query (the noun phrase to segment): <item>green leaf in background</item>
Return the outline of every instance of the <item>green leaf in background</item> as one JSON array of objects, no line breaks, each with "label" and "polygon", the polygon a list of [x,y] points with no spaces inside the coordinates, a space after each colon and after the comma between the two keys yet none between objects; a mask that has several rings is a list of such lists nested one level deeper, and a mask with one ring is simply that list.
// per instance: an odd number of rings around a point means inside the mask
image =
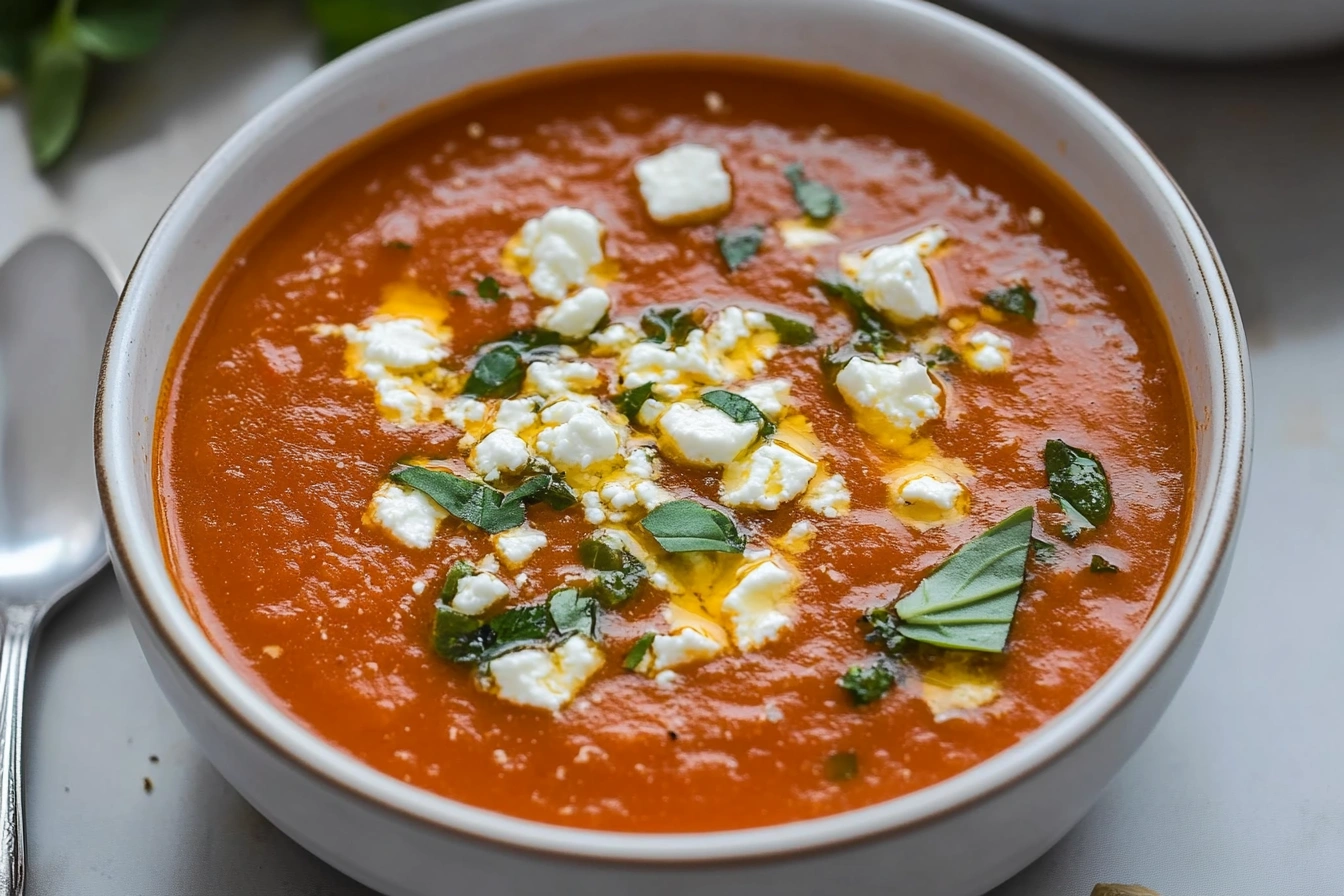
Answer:
[{"label": "green leaf in background", "polygon": [[762,437],[768,438],[776,432],[777,428],[774,422],[770,420],[748,399],[725,390],[712,390],[701,395],[702,401],[721,411],[737,423],[753,423],[758,425]]},{"label": "green leaf in background", "polygon": [[89,71],[88,57],[73,41],[69,22],[58,21],[51,28],[35,40],[31,48],[26,91],[29,142],[34,159],[39,168],[49,167],[67,150],[77,130],[84,101]]},{"label": "green leaf in background", "polygon": [[840,687],[848,692],[856,705],[864,705],[874,702],[887,693],[895,683],[895,675],[885,662],[880,661],[868,667],[851,666],[837,682]]},{"label": "green leaf in background", "polygon": [[663,549],[672,553],[696,552],[743,553],[746,539],[737,529],[732,520],[722,513],[692,500],[682,499],[661,504],[646,515],[640,523],[654,538]]},{"label": "green leaf in background", "polygon": [[307,0],[306,6],[309,16],[323,37],[324,50],[329,58],[333,58],[373,38],[424,16],[459,4],[465,0]]},{"label": "green leaf in background", "polygon": [[730,272],[737,270],[758,253],[765,234],[765,229],[760,225],[752,225],[743,228],[721,231],[716,234],[716,242],[722,257]]},{"label": "green leaf in background", "polygon": [[824,223],[843,210],[843,204],[839,196],[835,191],[821,183],[807,179],[801,163],[794,163],[785,168],[784,175],[792,187],[795,200],[799,207],[813,224]]},{"label": "green leaf in background", "polygon": [[0,97],[4,97],[16,86],[24,68],[24,46],[25,42],[21,34],[15,33],[0,32]]},{"label": "green leaf in background", "polygon": [[1108,479],[1100,462],[1095,456],[1085,450],[1073,448],[1061,440],[1048,440],[1044,452],[1044,461],[1050,493],[1068,516],[1070,521],[1064,532],[1065,537],[1071,540],[1077,537],[1083,529],[1098,526],[1109,517],[1113,504]]},{"label": "green leaf in background", "polygon": [[129,61],[143,56],[161,42],[174,4],[165,0],[83,0],[78,5],[71,29],[72,40],[83,50],[96,58],[112,62]]},{"label": "green leaf in background", "polygon": [[990,290],[981,298],[984,303],[1002,312],[1023,317],[1033,321],[1039,302],[1029,287],[1023,284],[1019,284],[1009,287]]},{"label": "green leaf in background", "polygon": [[781,344],[788,346],[798,346],[805,345],[813,341],[816,335],[814,328],[807,323],[782,315],[766,312],[765,317],[777,335]]}]

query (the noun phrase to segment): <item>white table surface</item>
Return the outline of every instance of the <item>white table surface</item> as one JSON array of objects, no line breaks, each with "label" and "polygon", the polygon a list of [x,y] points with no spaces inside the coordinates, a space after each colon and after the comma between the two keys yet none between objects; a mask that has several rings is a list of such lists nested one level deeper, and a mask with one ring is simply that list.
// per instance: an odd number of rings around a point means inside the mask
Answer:
[{"label": "white table surface", "polygon": [[[1344,721],[1344,604],[1337,553],[1344,544],[1344,160],[1344,56],[1244,68],[1186,68],[1043,44],[1042,48],[1118,110],[1153,147],[1190,195],[1221,249],[1245,317],[1253,359],[1257,405],[1256,462],[1240,544],[1225,599],[1198,662],[1162,722],[1085,820],[1048,855],[996,892],[996,896],[1085,896],[1097,880],[1141,882],[1169,896],[1336,895],[1344,888],[1344,764],[1340,760]],[[30,896],[173,896],[213,894],[353,896],[370,892],[329,869],[270,826],[219,777],[198,751],[156,688],[132,634],[111,575],[105,572],[52,622],[39,645],[30,679],[27,751]],[[197,11],[176,26],[167,45],[146,63],[100,74],[76,151],[45,179],[31,172],[15,105],[0,106],[0,257],[40,229],[70,227],[128,270],[152,225],[185,179],[232,130],[314,67],[317,43],[301,19],[298,5],[257,1]]]}]

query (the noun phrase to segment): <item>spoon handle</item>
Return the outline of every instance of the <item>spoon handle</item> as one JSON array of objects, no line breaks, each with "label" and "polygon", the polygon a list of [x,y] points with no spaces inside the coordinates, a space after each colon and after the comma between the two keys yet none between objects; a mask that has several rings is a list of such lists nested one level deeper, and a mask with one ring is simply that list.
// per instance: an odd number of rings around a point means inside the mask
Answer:
[{"label": "spoon handle", "polygon": [[9,607],[3,615],[3,633],[0,637],[0,803],[4,856],[0,861],[0,896],[23,896],[25,877],[25,842],[21,759],[22,751],[23,696],[30,644],[37,616],[29,607]]}]

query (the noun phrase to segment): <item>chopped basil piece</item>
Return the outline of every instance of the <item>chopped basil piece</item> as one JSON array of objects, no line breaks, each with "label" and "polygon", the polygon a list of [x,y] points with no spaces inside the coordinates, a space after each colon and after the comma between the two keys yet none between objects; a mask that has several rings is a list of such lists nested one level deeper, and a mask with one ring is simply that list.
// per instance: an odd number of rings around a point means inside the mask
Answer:
[{"label": "chopped basil piece", "polygon": [[564,482],[564,475],[560,473],[542,473],[528,479],[502,498],[502,504],[513,504],[544,502],[554,510],[564,510],[574,505],[578,500],[577,494]]},{"label": "chopped basil piece", "polygon": [[807,323],[788,317],[766,311],[765,317],[777,335],[781,344],[789,346],[799,346],[811,343],[816,337],[815,329]]},{"label": "chopped basil piece", "polygon": [[560,635],[582,634],[595,639],[597,631],[598,607],[597,602],[594,598],[582,595],[577,589],[570,587],[563,587],[555,590],[550,594],[547,605],[551,620]]},{"label": "chopped basil piece", "polygon": [[736,423],[753,423],[758,425],[762,436],[768,438],[776,432],[777,425],[763,414],[757,406],[746,398],[724,390],[712,390],[701,395],[701,400],[723,412]]},{"label": "chopped basil piece", "polygon": [[1090,571],[1096,573],[1116,573],[1120,571],[1119,567],[1112,564],[1103,557],[1099,555],[1094,554],[1091,559],[1089,567]]},{"label": "chopped basil piece", "polygon": [[784,171],[784,175],[792,187],[794,198],[799,207],[814,224],[824,223],[842,211],[843,204],[838,194],[830,188],[816,181],[809,180],[805,176],[803,167],[799,162],[788,166]]},{"label": "chopped basil piece", "polygon": [[881,316],[867,301],[859,289],[838,273],[834,273],[817,277],[816,283],[825,295],[843,300],[855,312],[857,329],[872,336],[880,336],[888,333],[889,329]]},{"label": "chopped basil piece", "polygon": [[463,395],[482,398],[509,398],[519,393],[524,377],[524,365],[517,349],[509,345],[499,345],[486,352],[475,364],[462,390]]},{"label": "chopped basil piece", "polygon": [[880,645],[886,653],[895,656],[907,646],[908,640],[899,632],[900,620],[891,610],[885,607],[879,607],[868,611],[861,618],[860,622],[871,630],[864,636],[866,641]]},{"label": "chopped basil piece", "polygon": [[479,297],[488,301],[496,301],[502,298],[507,298],[507,294],[502,289],[498,281],[492,276],[486,276],[477,283],[476,292]]},{"label": "chopped basil piece", "polygon": [[922,359],[926,367],[945,366],[955,363],[961,359],[958,353],[948,345],[938,343],[923,355]]},{"label": "chopped basil piece", "polygon": [[513,499],[488,486],[468,480],[446,471],[410,466],[393,472],[390,477],[395,482],[422,492],[455,517],[493,534],[522,525],[526,516],[521,502],[530,496]]},{"label": "chopped basil piece", "polygon": [[681,345],[695,326],[695,319],[691,312],[675,307],[656,309],[648,309],[641,315],[640,326],[649,341],[675,345]]},{"label": "chopped basil piece", "polygon": [[490,620],[488,624],[495,636],[496,644],[490,652],[497,654],[506,649],[525,643],[535,643],[548,641],[553,635],[555,631],[549,608],[541,604],[507,609]]},{"label": "chopped basil piece", "polygon": [[535,327],[515,331],[494,342],[491,346],[509,346],[514,348],[520,353],[525,355],[546,348],[558,347],[561,342],[560,334],[550,330]]},{"label": "chopped basil piece", "polygon": [[384,247],[394,249],[405,251],[409,251],[413,248],[412,244],[406,241],[398,239],[383,242]]},{"label": "chopped basil piece", "polygon": [[654,386],[653,382],[649,382],[618,394],[613,400],[616,406],[627,418],[631,423],[636,422],[640,411],[645,402],[651,399]]},{"label": "chopped basil piece", "polygon": [[432,632],[433,648],[438,655],[453,662],[478,662],[484,659],[496,641],[495,632],[480,619],[456,611],[441,603],[436,606],[436,612]]},{"label": "chopped basil piece", "polygon": [[1010,287],[994,289],[984,294],[982,301],[986,304],[1002,312],[1023,317],[1029,320],[1033,320],[1037,309],[1038,300],[1027,285],[1019,284]]},{"label": "chopped basil piece", "polygon": [[1046,565],[1052,565],[1056,559],[1057,551],[1057,547],[1053,543],[1032,537],[1030,541],[1032,559]]},{"label": "chopped basil piece", "polygon": [[731,519],[722,513],[692,500],[682,499],[661,504],[647,514],[640,523],[654,538],[663,549],[672,553],[697,552],[743,553],[746,538],[739,532]]},{"label": "chopped basil piece", "polygon": [[643,661],[654,641],[655,633],[650,632],[641,636],[630,649],[623,661],[623,668],[629,671],[635,671]]},{"label": "chopped basil piece", "polygon": [[1089,452],[1071,447],[1062,440],[1048,440],[1044,452],[1044,461],[1050,493],[1069,518],[1062,534],[1070,540],[1076,539],[1082,530],[1098,526],[1109,517],[1113,504],[1107,476],[1099,460]]},{"label": "chopped basil piece", "polygon": [[758,253],[765,234],[765,228],[759,225],[752,225],[747,227],[717,232],[716,242],[720,252],[730,272],[735,271],[744,265],[747,261]]},{"label": "chopped basil piece", "polygon": [[961,547],[890,608],[901,621],[896,630],[906,638],[944,648],[1002,653],[1025,577],[1025,567],[1031,537],[1034,508],[1026,507],[1014,513]]},{"label": "chopped basil piece", "polygon": [[853,751],[845,751],[832,754],[824,762],[824,774],[827,779],[834,782],[841,782],[850,780],[858,776],[859,768],[857,754]]},{"label": "chopped basil piece", "polygon": [[841,688],[847,691],[856,705],[865,705],[880,699],[895,683],[895,675],[884,662],[879,661],[868,667],[851,666],[837,682]]},{"label": "chopped basil piece", "polygon": [[471,564],[464,561],[455,561],[449,569],[440,593],[440,601],[444,604],[448,604],[455,598],[458,588],[459,582],[464,578],[475,574],[476,570]]},{"label": "chopped basil piece", "polygon": [[627,600],[634,595],[647,576],[647,570],[643,563],[622,545],[607,537],[591,537],[579,542],[578,551],[580,561],[586,568],[594,570],[596,574],[583,589],[583,593],[594,598],[607,607],[613,607]]}]

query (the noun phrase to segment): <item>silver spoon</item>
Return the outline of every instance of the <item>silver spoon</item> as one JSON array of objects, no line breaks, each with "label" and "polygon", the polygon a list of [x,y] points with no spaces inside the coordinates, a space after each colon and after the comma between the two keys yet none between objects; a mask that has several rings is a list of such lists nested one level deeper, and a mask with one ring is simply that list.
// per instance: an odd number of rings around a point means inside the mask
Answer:
[{"label": "silver spoon", "polygon": [[113,277],[82,245],[67,237],[53,234],[35,237],[0,266],[0,624],[0,836],[5,856],[0,861],[0,896],[20,896],[25,888],[24,831],[21,765],[23,693],[29,648],[45,617],[68,595],[98,571],[106,561],[105,537],[93,466],[93,409],[102,350],[117,298]]}]

